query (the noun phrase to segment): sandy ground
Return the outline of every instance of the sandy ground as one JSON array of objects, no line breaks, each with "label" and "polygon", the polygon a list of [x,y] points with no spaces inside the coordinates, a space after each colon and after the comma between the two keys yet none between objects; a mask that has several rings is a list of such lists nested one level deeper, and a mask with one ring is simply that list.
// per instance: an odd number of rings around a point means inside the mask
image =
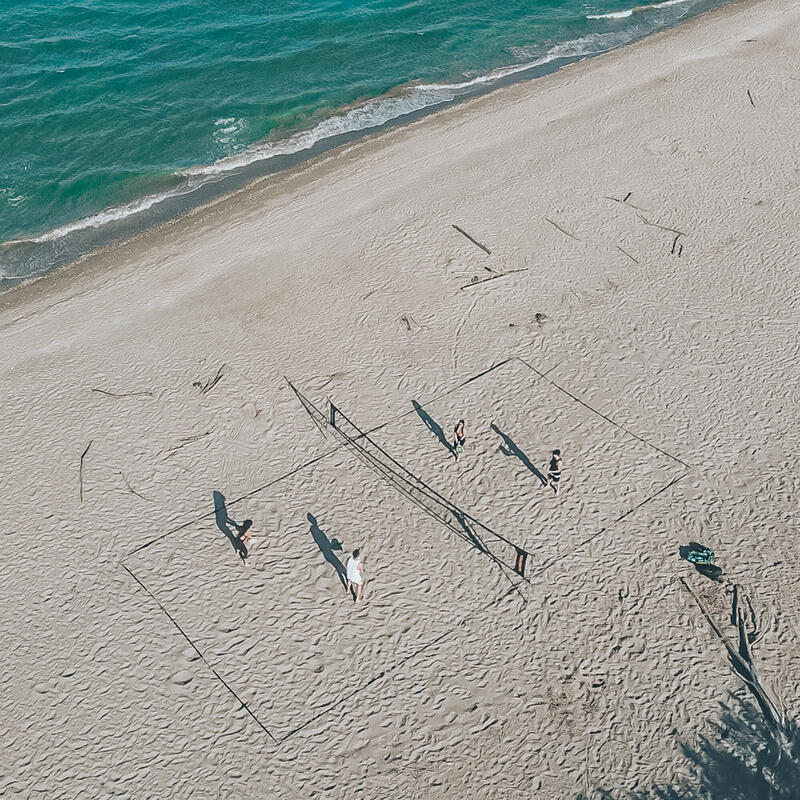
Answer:
[{"label": "sandy ground", "polygon": [[[798,345],[800,5],[782,0],[722,9],[646,41],[343,149],[94,258],[80,268],[3,295],[0,448],[3,506],[0,796],[29,798],[564,798],[643,790],[692,776],[683,746],[696,747],[732,696],[747,697],[682,577],[731,632],[726,588],[699,575],[677,553],[690,539],[712,546],[729,578],[751,597],[762,636],[755,648],[760,674],[794,720],[800,716],[798,488]],[[323,410],[329,397],[405,468],[476,520],[529,553],[524,581],[505,567],[514,549],[487,534],[483,551],[414,504],[329,433],[322,436],[283,379],[286,375]],[[364,604],[349,602],[337,574],[354,546],[363,548],[368,580]],[[566,475],[557,498],[537,478],[554,446],[563,451]],[[248,516],[256,523],[248,567],[243,567],[226,533]],[[457,462],[442,441],[459,417],[467,419],[468,447]],[[490,256],[452,228],[455,223],[492,251]]]}]

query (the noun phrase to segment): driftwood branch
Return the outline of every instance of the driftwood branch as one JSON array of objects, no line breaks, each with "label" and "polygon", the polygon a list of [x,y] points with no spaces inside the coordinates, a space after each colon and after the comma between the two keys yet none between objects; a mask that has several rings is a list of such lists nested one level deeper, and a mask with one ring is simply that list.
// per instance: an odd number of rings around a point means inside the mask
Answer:
[{"label": "driftwood branch", "polygon": [[640,220],[645,224],[652,227],[671,232],[678,234],[678,235],[687,236],[686,233],[677,229],[670,227],[651,222],[641,215],[637,215]]},{"label": "driftwood branch", "polygon": [[490,277],[484,279],[476,280],[464,286],[460,287],[461,290],[467,289],[484,283],[514,274],[522,272],[529,271],[529,268],[525,268],[521,269],[513,270],[503,273],[494,274]]},{"label": "driftwood branch", "polygon": [[474,238],[464,230],[453,223],[452,227],[464,236],[474,244],[481,249],[488,255],[491,255],[491,251],[484,245]]},{"label": "driftwood branch", "polygon": [[746,630],[745,614],[739,599],[739,586],[734,587],[732,610],[732,618],[735,622],[739,638],[738,649],[716,622],[705,604],[682,577],[681,582],[695,601],[714,632],[726,648],[733,671],[742,679],[760,707],[767,722],[782,732],[785,728],[785,716],[767,690],[762,684],[753,661],[750,646],[752,642]]},{"label": "driftwood branch", "polygon": [[634,257],[633,256],[618,245],[617,244],[617,249],[621,252],[626,256],[637,264],[641,263]]},{"label": "driftwood branch", "polygon": [[212,389],[219,381],[223,375],[226,364],[223,364],[218,370],[215,376],[204,384],[199,381],[196,381],[192,384],[194,388],[199,388],[201,393],[206,393]]},{"label": "driftwood branch", "polygon": [[628,200],[632,194],[632,192],[628,192],[625,197],[626,198],[621,199],[610,196],[604,196],[604,199],[607,199],[640,211],[648,211],[648,209],[643,208],[636,205],[628,202]]},{"label": "driftwood branch", "polygon": [[131,493],[140,498],[148,502],[153,502],[153,500],[147,498],[142,495],[132,487],[125,475],[121,472],[118,472],[122,478],[127,488]]},{"label": "driftwood branch", "polygon": [[83,474],[84,460],[91,446],[93,440],[90,441],[81,455],[80,459],[79,472],[79,494],[80,502],[83,503]]},{"label": "driftwood branch", "polygon": [[117,393],[111,392],[98,388],[92,388],[91,391],[97,393],[110,397],[117,398],[122,398],[140,396],[153,396],[153,393],[149,391],[134,392],[128,393]]},{"label": "driftwood branch", "polygon": [[557,223],[550,219],[546,217],[544,217],[545,220],[567,236],[573,239],[578,241],[582,241],[581,239],[565,229]]},{"label": "driftwood branch", "polygon": [[178,451],[184,447],[189,445],[211,434],[211,430],[207,432],[184,438],[178,445],[167,449],[167,454],[162,460],[164,461],[168,459]]},{"label": "driftwood branch", "polygon": [[753,98],[749,89],[747,91],[747,95],[752,106],[755,107],[755,104]]}]

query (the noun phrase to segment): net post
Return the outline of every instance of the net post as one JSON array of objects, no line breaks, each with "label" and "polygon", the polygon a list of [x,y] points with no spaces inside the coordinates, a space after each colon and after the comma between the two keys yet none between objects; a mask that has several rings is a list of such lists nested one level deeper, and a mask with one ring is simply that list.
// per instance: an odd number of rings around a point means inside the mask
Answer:
[{"label": "net post", "polygon": [[528,553],[525,551],[515,546],[516,553],[516,557],[514,569],[520,576],[524,577],[524,574],[526,563]]}]

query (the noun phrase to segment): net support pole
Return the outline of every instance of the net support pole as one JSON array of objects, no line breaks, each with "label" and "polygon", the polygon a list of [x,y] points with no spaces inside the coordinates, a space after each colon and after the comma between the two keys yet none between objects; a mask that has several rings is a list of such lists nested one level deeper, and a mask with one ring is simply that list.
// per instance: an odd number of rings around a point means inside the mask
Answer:
[{"label": "net support pole", "polygon": [[335,405],[328,399],[329,407],[329,423],[331,427],[336,428],[336,412],[337,410]]},{"label": "net support pole", "polygon": [[528,553],[520,548],[516,547],[516,558],[514,570],[521,576],[524,577],[526,562]]}]

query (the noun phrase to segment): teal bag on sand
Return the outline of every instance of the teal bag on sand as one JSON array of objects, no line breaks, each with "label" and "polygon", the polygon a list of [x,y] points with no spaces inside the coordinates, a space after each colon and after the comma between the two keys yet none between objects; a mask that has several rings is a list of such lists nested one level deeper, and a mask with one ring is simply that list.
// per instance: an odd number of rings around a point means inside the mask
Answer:
[{"label": "teal bag on sand", "polygon": [[715,553],[711,550],[707,548],[689,551],[686,556],[686,560],[695,564],[711,564],[715,559]]}]

